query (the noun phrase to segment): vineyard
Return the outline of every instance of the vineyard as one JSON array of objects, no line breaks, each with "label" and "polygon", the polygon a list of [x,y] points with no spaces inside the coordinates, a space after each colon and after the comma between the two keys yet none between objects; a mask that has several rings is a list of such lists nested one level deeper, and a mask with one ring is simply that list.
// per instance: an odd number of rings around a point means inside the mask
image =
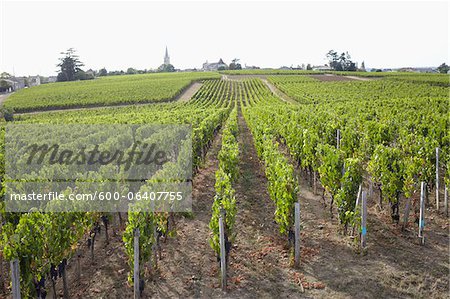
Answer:
[{"label": "vineyard", "polygon": [[[140,205],[130,205],[128,212],[6,212],[5,203],[1,203],[0,297],[13,296],[13,264],[17,263],[22,298],[117,298],[216,297],[251,298],[262,297],[339,298],[408,297],[445,298],[449,292],[449,245],[448,190],[450,179],[449,75],[429,75],[392,74],[376,79],[363,74],[368,80],[330,81],[324,82],[317,79],[323,73],[255,70],[245,72],[203,73],[123,76],[98,79],[88,82],[56,83],[23,90],[8,98],[3,107],[19,112],[42,112],[15,114],[13,124],[32,125],[27,133],[31,137],[37,124],[62,125],[151,124],[192,126],[191,148],[186,138],[177,149],[178,157],[158,169],[141,184],[140,192],[151,190],[156,183],[166,183],[168,177],[181,181],[181,174],[186,171],[187,156],[193,156],[188,176],[192,184],[192,212],[142,211]],[[1,121],[1,162],[2,196],[9,178],[5,171],[5,129],[10,122]],[[195,80],[203,83],[189,101],[176,101],[176,97]],[[174,129],[167,134],[152,136],[151,142],[169,145],[181,134]],[[70,111],[41,111],[72,107],[111,106],[117,104],[131,104],[126,106]],[[100,138],[94,134],[76,131],[66,133],[79,140]],[[132,145],[118,136],[106,136],[106,142]],[[272,85],[293,101],[285,101],[270,89]],[[116,186],[121,190],[131,189],[125,181]],[[51,140],[52,133],[37,137]],[[132,105],[145,102],[154,104],[142,106]],[[51,172],[44,168],[42,177]]]},{"label": "vineyard", "polygon": [[5,102],[4,107],[17,112],[23,112],[41,110],[55,110],[53,109],[105,106],[123,104],[158,102],[166,102],[172,99],[190,84],[195,81],[211,78],[218,78],[220,75],[213,73],[183,73],[170,75],[164,74],[150,74],[126,76],[102,77],[94,80],[41,85],[35,88],[24,89],[14,94]]}]

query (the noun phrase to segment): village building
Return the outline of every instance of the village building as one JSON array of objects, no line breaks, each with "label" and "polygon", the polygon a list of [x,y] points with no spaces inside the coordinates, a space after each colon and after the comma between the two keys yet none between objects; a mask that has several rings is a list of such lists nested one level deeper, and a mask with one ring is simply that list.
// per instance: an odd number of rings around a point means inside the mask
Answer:
[{"label": "village building", "polygon": [[228,69],[228,65],[224,63],[224,62],[221,58],[218,62],[214,63],[208,63],[208,61],[206,61],[203,65],[202,70],[205,71],[213,71],[224,70]]}]

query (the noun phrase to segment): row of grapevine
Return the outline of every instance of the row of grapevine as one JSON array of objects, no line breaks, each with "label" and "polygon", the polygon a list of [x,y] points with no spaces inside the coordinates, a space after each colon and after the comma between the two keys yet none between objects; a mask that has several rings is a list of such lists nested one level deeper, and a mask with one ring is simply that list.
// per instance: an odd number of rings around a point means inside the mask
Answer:
[{"label": "row of grapevine", "polygon": [[[193,125],[192,148],[192,155],[195,172],[203,159],[215,135],[228,116],[233,103],[229,95],[229,86],[222,81],[216,80],[211,80],[205,82],[189,102],[179,106],[194,107],[201,113],[203,107],[209,114],[203,115],[199,124],[195,125],[190,121]],[[134,271],[134,249],[133,242],[136,229],[140,230],[139,241],[139,267],[141,268],[146,263],[152,263],[151,258],[155,245],[159,246],[159,239],[162,235],[166,235],[170,234],[168,222],[173,221],[172,212],[159,212],[141,211],[139,205],[129,207],[128,220],[123,238],[130,268],[128,279],[130,284],[134,283],[133,279]],[[143,192],[152,190],[152,184],[156,183],[160,185],[165,182],[169,177],[174,178],[185,170],[186,158],[181,154],[178,161],[166,164],[161,170],[148,180],[147,185],[142,186],[141,190]],[[197,117],[193,113],[190,117]],[[219,108],[213,110],[212,107]]]},{"label": "row of grapevine", "polygon": [[[2,256],[7,260],[18,258],[21,270],[21,291],[24,296],[35,296],[38,284],[40,290],[45,288],[45,278],[56,279],[54,268],[58,266],[62,268],[78,249],[80,240],[88,234],[92,244],[99,226],[99,222],[109,215],[101,213],[45,213],[41,212],[17,213],[5,213],[3,201],[1,213],[4,224],[1,231],[2,237]],[[67,112],[44,113],[36,115],[24,115],[16,118],[16,122],[22,123],[67,124],[73,123],[90,124],[115,123],[137,124],[154,123],[166,124],[170,123],[191,124],[193,129],[192,144],[192,151],[194,167],[198,166],[212,138],[222,123],[227,117],[232,106],[230,101],[212,97],[206,98],[198,97],[196,101],[185,103],[163,104],[146,107],[129,107]],[[133,257],[132,238],[133,232],[136,228],[140,228],[141,261],[147,261],[151,253],[151,248],[160,232],[165,233],[166,223],[169,217],[168,213],[139,212],[138,207],[133,207],[128,214],[128,223],[123,236],[127,255]],[[162,169],[153,179],[157,179],[158,175],[165,178],[170,177],[166,172],[180,173],[168,164],[166,169]],[[130,266],[134,265],[130,257]],[[121,188],[126,188],[123,182]]]},{"label": "row of grapevine", "polygon": [[237,180],[238,172],[238,167],[239,151],[237,139],[238,137],[237,110],[236,106],[231,113],[224,127],[222,134],[222,147],[218,154],[219,166],[215,174],[216,178],[215,188],[216,193],[212,207],[212,216],[209,225],[212,232],[212,236],[209,241],[212,248],[216,253],[218,257],[220,256],[219,235],[219,217],[224,216],[226,248],[228,252],[235,237],[234,227],[236,212],[236,206],[235,191],[232,184]]},{"label": "row of grapevine", "polygon": [[294,204],[297,200],[298,185],[293,166],[279,149],[279,145],[274,134],[270,123],[266,123],[261,117],[258,110],[255,108],[261,105],[274,105],[280,102],[259,79],[253,79],[249,80],[245,80],[241,83],[245,92],[244,96],[241,103],[243,115],[249,127],[252,134],[258,155],[263,162],[266,176],[268,181],[268,189],[270,197],[274,202],[276,206],[275,219],[279,226],[280,233],[288,234],[291,238],[293,234],[294,214]]},{"label": "row of grapevine", "polygon": [[[255,107],[264,121],[286,144],[291,154],[301,167],[312,175],[319,174],[321,182],[333,201],[337,201],[340,219],[345,226],[352,222],[356,194],[361,177],[367,172],[379,188],[380,200],[386,200],[390,204],[392,220],[399,222],[399,202],[401,193],[410,198],[418,191],[420,181],[426,181],[430,189],[435,183],[435,150],[438,146],[442,151],[439,171],[448,168],[450,136],[448,132],[448,88],[431,86],[425,84],[395,83],[391,81],[324,83],[296,82],[281,78],[273,79],[289,96],[302,100],[304,105],[269,104]],[[336,139],[338,130],[340,138]]]}]

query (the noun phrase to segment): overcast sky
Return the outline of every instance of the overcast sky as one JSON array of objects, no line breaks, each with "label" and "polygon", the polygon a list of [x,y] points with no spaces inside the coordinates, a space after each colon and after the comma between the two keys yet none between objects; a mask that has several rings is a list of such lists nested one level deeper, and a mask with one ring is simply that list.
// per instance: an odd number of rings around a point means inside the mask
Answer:
[{"label": "overcast sky", "polygon": [[367,67],[437,66],[443,62],[449,62],[449,5],[448,1],[434,2],[390,2],[386,1],[330,2],[310,2],[302,1],[280,2],[215,2],[176,2],[170,1],[160,2],[148,1],[132,2],[102,1],[98,2],[76,1],[29,2],[1,0],[1,37],[0,70],[21,75],[54,75],[60,52],[72,47],[76,49],[86,68],[98,69],[104,67],[110,70],[125,70],[129,67],[144,69],[156,68],[162,63],[166,45],[168,46],[171,62],[177,68],[200,68],[205,61],[214,62],[222,58],[228,63],[234,58],[240,58],[242,64],[266,67],[294,66],[304,63],[317,65],[326,63],[325,56],[328,50],[348,51],[354,60],[360,62],[364,60]]}]

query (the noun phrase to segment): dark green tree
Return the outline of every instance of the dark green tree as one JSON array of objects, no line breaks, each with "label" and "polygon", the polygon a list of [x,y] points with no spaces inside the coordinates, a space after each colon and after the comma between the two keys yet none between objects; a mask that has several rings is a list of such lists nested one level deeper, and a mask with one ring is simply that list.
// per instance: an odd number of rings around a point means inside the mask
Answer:
[{"label": "dark green tree", "polygon": [[175,69],[173,65],[171,64],[163,64],[158,68],[158,72],[175,72]]},{"label": "dark green tree", "polygon": [[340,67],[339,60],[339,56],[337,52],[333,50],[330,50],[326,55],[327,58],[329,62],[329,65],[332,69],[337,70],[341,70],[339,69]]},{"label": "dark green tree", "polygon": [[365,66],[365,62],[363,61],[361,64],[359,72],[360,71],[365,72],[366,70]]},{"label": "dark green tree", "polygon": [[72,81],[76,80],[76,74],[81,71],[82,71],[80,67],[84,65],[79,59],[78,55],[76,55],[76,49],[71,48],[64,52],[60,52],[64,56],[59,59],[60,63],[56,66],[60,68],[60,70],[57,77],[57,81]]},{"label": "dark green tree", "polygon": [[103,68],[98,71],[98,76],[107,76],[108,74],[107,70],[105,69],[107,68]]},{"label": "dark green tree", "polygon": [[441,73],[445,74],[449,72],[450,68],[446,63],[442,63],[437,69],[438,69],[439,73]]},{"label": "dark green tree", "polygon": [[137,74],[137,70],[133,68],[131,68],[131,67],[127,69],[127,74]]},{"label": "dark green tree", "polygon": [[306,70],[312,70],[312,68],[311,64],[308,63],[306,67]]},{"label": "dark green tree", "polygon": [[8,83],[8,81],[4,80],[0,80],[0,88],[5,89],[7,89],[11,87],[11,85],[12,84]]},{"label": "dark green tree", "polygon": [[326,55],[327,58],[329,62],[330,67],[336,71],[356,71],[356,65],[351,59],[351,57],[348,52],[343,52],[339,55],[336,51],[332,50],[330,50]]},{"label": "dark green tree", "polygon": [[6,72],[2,72],[1,74],[0,72],[0,78],[3,79],[8,79],[12,76],[10,74]]},{"label": "dark green tree", "polygon": [[240,65],[239,60],[240,59],[236,58],[234,59],[233,59],[229,66],[229,69],[232,70],[241,70],[242,68],[241,63]]}]

